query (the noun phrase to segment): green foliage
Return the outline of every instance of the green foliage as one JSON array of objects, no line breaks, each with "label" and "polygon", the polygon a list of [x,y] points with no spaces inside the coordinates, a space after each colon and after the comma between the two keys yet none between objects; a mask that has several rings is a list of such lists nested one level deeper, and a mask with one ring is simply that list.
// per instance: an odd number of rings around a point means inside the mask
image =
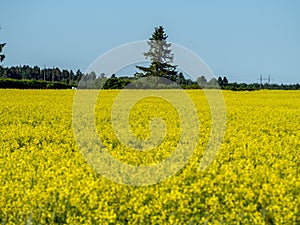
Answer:
[{"label": "green foliage", "polygon": [[[6,44],[7,43],[0,43],[0,53],[2,53],[2,50],[3,48]],[[5,55],[4,54],[0,54],[0,62],[1,62],[5,59]],[[1,26],[0,28],[1,30]]]},{"label": "green foliage", "polygon": [[70,89],[73,87],[70,85],[58,82],[51,82],[36,80],[19,80],[7,78],[0,78],[0,88],[5,88],[12,89],[10,88],[25,89]]},{"label": "green foliage", "polygon": [[151,63],[150,66],[146,67],[140,66],[135,67],[143,72],[137,72],[134,76],[138,78],[143,77],[155,76],[153,77],[162,77],[170,80],[175,82],[179,79],[179,75],[177,69],[176,71],[176,66],[172,65],[173,60],[174,56],[171,52],[171,43],[168,43],[166,39],[168,36],[166,35],[162,26],[160,26],[155,28],[155,30],[148,42],[149,47],[149,51],[144,53],[145,59],[150,59]]},{"label": "green foliage", "polygon": [[196,81],[201,87],[203,87],[207,85],[207,78],[206,80],[205,76],[201,76],[197,78]]},{"label": "green foliage", "polygon": [[[5,59],[5,55],[4,54],[0,54],[0,62],[1,62]],[[6,44],[7,43],[3,43],[1,44],[0,45],[0,53],[1,53],[3,48]]]},{"label": "green foliage", "polygon": [[[6,68],[2,68],[0,65],[0,88],[39,89],[67,89],[73,87],[77,87],[79,81],[81,80],[81,84],[80,88],[97,89],[103,88],[104,89],[122,89],[127,85],[134,81],[130,88],[145,89],[151,89],[154,83],[143,81],[141,86],[137,80],[138,77],[131,77],[125,76],[117,77],[113,74],[109,79],[102,73],[99,77],[96,73],[84,74],[79,70],[75,73],[67,70],[60,70],[59,68],[51,69],[41,69],[37,66],[32,67],[26,66],[21,66]],[[282,90],[300,90],[300,84],[262,84],[261,86],[257,83],[250,84],[242,83],[235,83],[237,82],[230,83],[226,77],[216,79],[214,78],[210,79],[209,81],[203,76],[198,77],[195,81],[185,78],[182,73],[178,73],[174,83],[180,86],[184,89],[203,89],[220,88],[225,90],[240,91],[251,91],[263,89]],[[173,86],[160,84],[160,86],[156,85],[154,87],[163,89],[178,88],[175,84]],[[93,88],[87,83],[88,81],[93,83]],[[52,74],[56,75],[52,78]]]},{"label": "green foliage", "polygon": [[147,42],[149,46],[149,51],[144,53],[145,58],[151,60],[151,62],[157,62],[169,64],[173,62],[174,55],[171,52],[171,43],[168,43],[166,40],[168,36],[165,34],[164,29],[162,26],[158,26],[160,27],[156,27],[154,32],[148,42]]},{"label": "green foliage", "polygon": [[65,69],[62,70],[56,67],[57,68],[46,68],[42,69],[38,66],[31,67],[27,65],[23,65],[23,66],[2,67],[0,67],[0,78],[7,78],[21,80],[37,80],[53,82],[58,82],[75,86],[77,85],[83,75],[83,74],[79,69],[75,74],[71,69],[70,71]]}]

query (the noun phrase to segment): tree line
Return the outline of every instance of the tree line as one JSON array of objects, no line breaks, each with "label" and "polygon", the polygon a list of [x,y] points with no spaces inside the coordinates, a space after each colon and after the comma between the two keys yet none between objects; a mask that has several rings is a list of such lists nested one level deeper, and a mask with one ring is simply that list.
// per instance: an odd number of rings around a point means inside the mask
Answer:
[{"label": "tree line", "polygon": [[[78,86],[80,81],[80,88],[92,88],[99,89],[97,88],[110,89],[122,89],[131,83],[131,88],[139,88],[146,89],[151,88],[152,83],[143,82],[143,84],[139,83],[138,81],[141,76],[121,76],[117,77],[114,73],[109,77],[103,73],[99,75],[92,71],[91,73],[85,74],[78,69],[75,73],[71,70],[55,68],[41,68],[37,66],[32,67],[25,64],[24,66],[0,67],[0,88],[12,88],[29,89],[27,88],[36,89],[63,89],[68,88],[70,89]],[[244,83],[230,82],[226,76],[222,77],[207,79],[204,75],[200,76],[194,81],[185,77],[182,73],[178,73],[178,75],[171,81],[174,82],[174,86],[170,85],[166,86],[161,85],[160,88],[167,88],[180,87],[184,89],[201,89],[205,88],[209,89],[214,88],[220,88],[224,90],[241,91],[250,91],[263,89],[284,90],[300,90],[300,84],[275,84],[263,83],[265,84],[255,83],[250,84]],[[92,82],[93,86],[89,85],[88,82]]]},{"label": "tree line", "polygon": [[22,65],[24,66],[1,67],[0,65],[0,78],[4,79],[7,78],[18,80],[36,80],[52,82],[58,82],[71,85],[76,86],[84,74],[78,69],[76,73],[75,73],[71,70],[55,68],[41,68],[37,66],[32,67],[28,65]]},{"label": "tree line", "polygon": [[[122,76],[118,77],[113,73],[109,78],[105,73],[97,74],[93,71],[89,74],[85,74],[78,69],[74,74],[73,70],[61,69],[57,67],[53,68],[41,68],[37,66],[22,65],[24,66],[0,67],[0,88],[40,88],[63,87],[68,88],[77,87],[80,81],[81,88],[121,89],[130,83],[133,83],[132,87],[139,88],[151,88],[151,82],[148,84],[144,82],[142,87],[138,82],[133,82],[142,77],[140,74],[132,76]],[[178,86],[180,86],[185,89],[214,88],[219,85],[222,88],[229,84],[226,77],[217,79],[213,78],[208,82],[204,76],[200,77],[195,81],[184,77],[183,73],[178,73],[172,77],[171,81]],[[93,86],[90,85],[86,82],[92,82]],[[63,85],[58,85],[57,83],[65,84]],[[173,86],[168,85],[170,89]],[[160,86],[163,88],[167,86]]]}]

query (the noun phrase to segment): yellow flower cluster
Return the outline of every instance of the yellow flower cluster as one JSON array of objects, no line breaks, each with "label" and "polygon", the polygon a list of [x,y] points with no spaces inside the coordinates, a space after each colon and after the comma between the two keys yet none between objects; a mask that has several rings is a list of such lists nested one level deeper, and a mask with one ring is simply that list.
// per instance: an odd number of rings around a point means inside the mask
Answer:
[{"label": "yellow flower cluster", "polygon": [[[211,114],[209,105],[202,90],[187,91],[195,106],[199,116],[200,136],[197,147],[185,167],[167,180],[150,186],[128,186],[115,183],[96,173],[83,157],[75,139],[72,124],[72,109],[75,90],[0,90],[0,224],[7,224],[300,224],[300,91],[223,92],[226,105],[227,120],[225,137],[218,154],[213,163],[204,171],[199,171],[199,164],[209,140],[211,128]],[[176,110],[169,102],[155,97],[149,97],[135,104],[129,117],[132,133],[143,141],[151,136],[149,123],[153,117],[160,117],[166,122],[166,135],[163,141],[157,148],[146,151],[136,151],[120,142],[114,132],[111,119],[111,109],[115,98],[120,91],[102,91],[97,103],[95,117],[99,138],[113,157],[125,163],[141,166],[158,163],[171,155],[180,139],[181,128],[180,119]]]}]

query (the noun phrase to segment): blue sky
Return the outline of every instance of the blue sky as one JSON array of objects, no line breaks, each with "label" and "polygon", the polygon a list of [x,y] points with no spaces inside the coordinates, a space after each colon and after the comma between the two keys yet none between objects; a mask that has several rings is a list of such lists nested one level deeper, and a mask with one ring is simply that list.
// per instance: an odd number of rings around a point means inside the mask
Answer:
[{"label": "blue sky", "polygon": [[156,26],[163,25],[169,37],[168,40],[188,48],[200,56],[210,67],[217,76],[227,76],[232,81],[252,83],[258,81],[260,74],[266,78],[271,75],[272,82],[281,83],[300,83],[300,1],[285,0],[221,1],[214,0],[208,1],[194,0],[188,1],[143,1],[139,0],[127,1],[104,1],[94,0],[84,1],[58,0],[46,1],[34,0],[22,1],[10,0],[1,2],[0,17],[0,43],[8,42],[3,50],[6,56],[2,66],[21,65],[25,64],[52,67],[53,65],[62,68],[85,71],[90,64],[98,57],[107,51],[120,45],[149,38]]}]

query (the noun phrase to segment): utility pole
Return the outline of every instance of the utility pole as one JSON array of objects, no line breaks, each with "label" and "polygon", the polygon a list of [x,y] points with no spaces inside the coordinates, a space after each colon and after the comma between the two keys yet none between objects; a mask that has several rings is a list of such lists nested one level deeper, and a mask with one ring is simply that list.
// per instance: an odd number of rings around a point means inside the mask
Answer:
[{"label": "utility pole", "polygon": [[271,76],[269,74],[268,79],[268,84],[270,85],[271,80]]},{"label": "utility pole", "polygon": [[52,76],[52,82],[54,82],[54,67],[53,65]]},{"label": "utility pole", "polygon": [[44,81],[46,81],[45,76],[46,70],[46,66],[44,64],[44,74],[43,72],[44,77]]},{"label": "utility pole", "polygon": [[260,76],[260,90],[262,87],[262,80],[263,82],[262,73]]}]

